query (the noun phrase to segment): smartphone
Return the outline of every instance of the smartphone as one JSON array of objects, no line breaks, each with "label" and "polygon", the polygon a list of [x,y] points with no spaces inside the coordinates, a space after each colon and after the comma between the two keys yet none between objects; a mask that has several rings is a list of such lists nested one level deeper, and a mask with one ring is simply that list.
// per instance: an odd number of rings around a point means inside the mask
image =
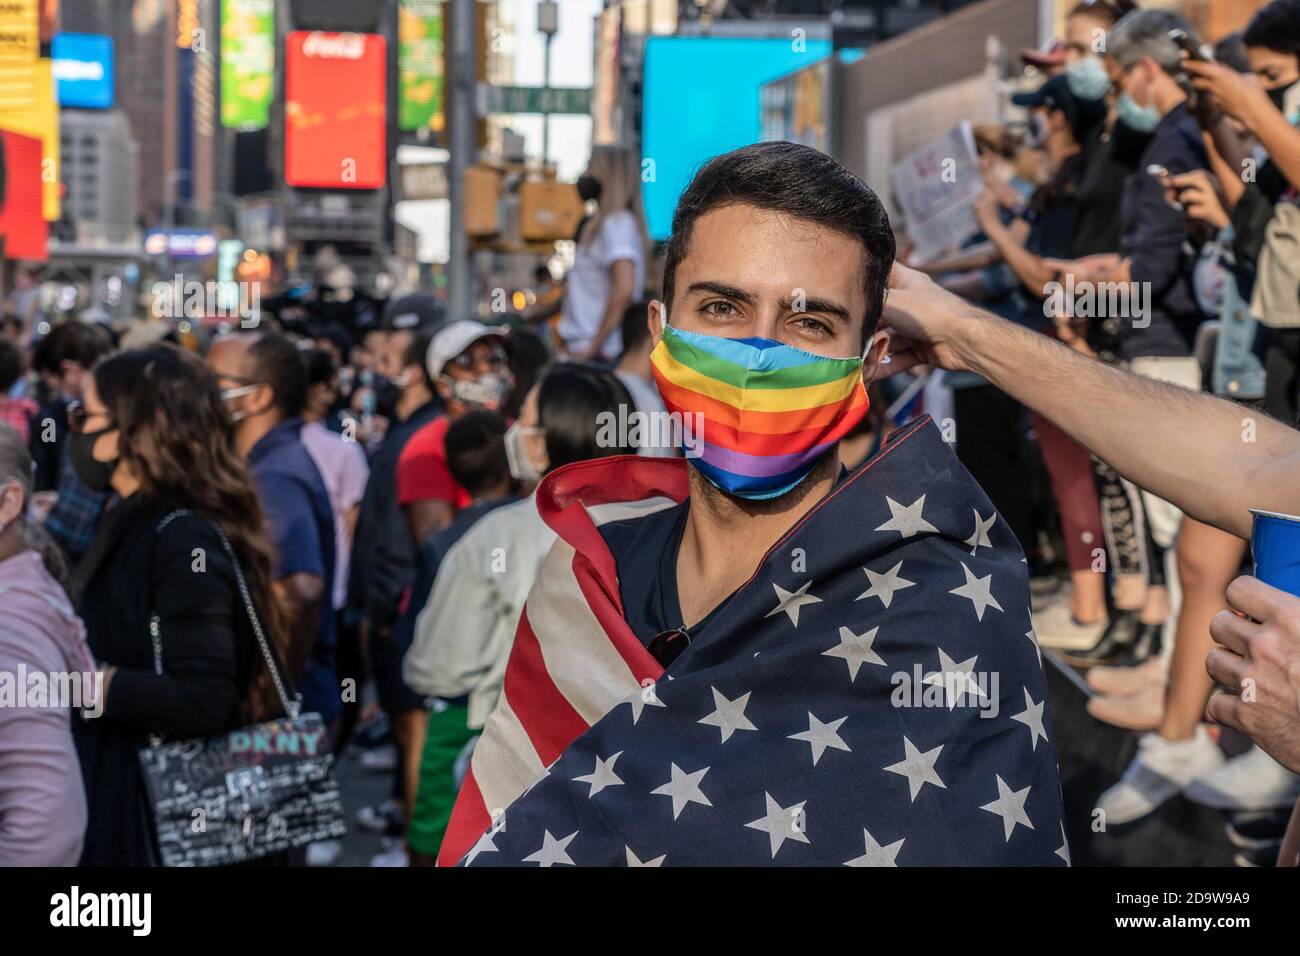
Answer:
[{"label": "smartphone", "polygon": [[[1157,164],[1151,164],[1146,167],[1146,173],[1155,178],[1166,192],[1167,197],[1175,191],[1171,180],[1171,176],[1167,168]],[[1184,209],[1184,205],[1175,198],[1166,198],[1167,203],[1173,208],[1180,210]]]},{"label": "smartphone", "polygon": [[1168,38],[1172,40],[1187,54],[1189,59],[1204,62],[1214,62],[1213,48],[1206,44],[1197,44],[1187,32],[1179,27],[1167,32]]}]

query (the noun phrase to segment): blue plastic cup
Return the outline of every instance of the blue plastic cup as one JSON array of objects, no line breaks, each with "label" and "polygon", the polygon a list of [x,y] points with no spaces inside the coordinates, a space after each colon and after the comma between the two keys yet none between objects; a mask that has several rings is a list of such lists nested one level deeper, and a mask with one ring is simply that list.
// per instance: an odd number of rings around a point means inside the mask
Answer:
[{"label": "blue plastic cup", "polygon": [[1251,541],[1251,549],[1255,567],[1255,577],[1270,585],[1300,598],[1300,517],[1252,509],[1254,517]]}]

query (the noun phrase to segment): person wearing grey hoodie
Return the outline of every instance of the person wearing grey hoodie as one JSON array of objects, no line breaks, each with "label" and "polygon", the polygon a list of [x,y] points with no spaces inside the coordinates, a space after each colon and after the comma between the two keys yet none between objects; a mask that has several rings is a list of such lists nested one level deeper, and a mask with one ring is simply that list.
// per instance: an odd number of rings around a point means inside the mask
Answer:
[{"label": "person wearing grey hoodie", "polygon": [[65,572],[58,549],[26,515],[32,489],[30,453],[15,430],[0,423],[0,605],[5,609],[0,618],[0,866],[75,866],[81,854],[87,818],[85,794],[70,729],[71,706],[93,715],[98,705],[94,662],[85,640],[83,622],[75,615],[59,578]]}]

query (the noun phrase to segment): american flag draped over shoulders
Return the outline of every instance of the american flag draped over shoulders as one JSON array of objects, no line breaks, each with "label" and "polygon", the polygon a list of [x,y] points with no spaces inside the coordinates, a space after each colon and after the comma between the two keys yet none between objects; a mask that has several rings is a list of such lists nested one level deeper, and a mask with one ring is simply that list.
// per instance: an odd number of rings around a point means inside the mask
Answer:
[{"label": "american flag draped over shoulders", "polygon": [[752,579],[732,596],[698,637],[664,671],[623,620],[614,562],[598,525],[669,507],[686,496],[685,462],[642,458],[605,459],[560,469],[538,491],[540,513],[560,536],[526,604],[509,664],[502,700],[484,729],[440,854],[440,864],[493,865],[1066,865],[1068,860],[1045,680],[1030,617],[1027,570],[1013,534],[928,419],[922,419],[837,486],[767,553]]}]

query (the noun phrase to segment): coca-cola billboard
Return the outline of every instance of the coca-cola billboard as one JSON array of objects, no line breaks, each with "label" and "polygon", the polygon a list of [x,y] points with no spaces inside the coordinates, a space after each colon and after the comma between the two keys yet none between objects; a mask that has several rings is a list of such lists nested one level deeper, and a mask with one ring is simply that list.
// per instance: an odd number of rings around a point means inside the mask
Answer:
[{"label": "coca-cola billboard", "polygon": [[295,31],[286,37],[285,88],[285,180],[292,186],[343,189],[376,189],[385,183],[386,152],[385,145],[386,64],[385,39],[377,34]]}]

